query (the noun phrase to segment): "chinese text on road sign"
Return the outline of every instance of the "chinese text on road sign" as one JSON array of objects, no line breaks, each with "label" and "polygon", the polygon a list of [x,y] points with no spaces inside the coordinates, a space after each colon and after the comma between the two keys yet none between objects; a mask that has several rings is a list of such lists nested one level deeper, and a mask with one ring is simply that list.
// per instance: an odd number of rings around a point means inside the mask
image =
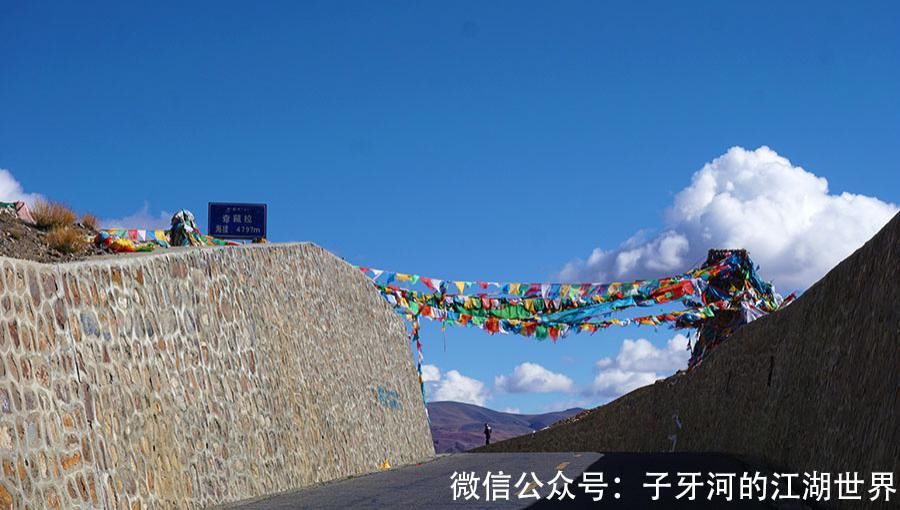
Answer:
[{"label": "chinese text on road sign", "polygon": [[235,239],[254,239],[266,237],[266,219],[267,208],[266,204],[230,203],[214,203],[210,202],[208,208],[208,233],[215,237]]}]

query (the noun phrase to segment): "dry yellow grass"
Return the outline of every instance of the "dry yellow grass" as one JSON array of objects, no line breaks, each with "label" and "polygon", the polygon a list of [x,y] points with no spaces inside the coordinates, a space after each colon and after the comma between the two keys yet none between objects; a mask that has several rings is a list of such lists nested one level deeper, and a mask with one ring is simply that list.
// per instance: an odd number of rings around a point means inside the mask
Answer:
[{"label": "dry yellow grass", "polygon": [[44,200],[39,200],[31,209],[31,213],[38,227],[45,229],[53,229],[57,227],[63,227],[72,225],[76,219],[76,215],[73,211],[63,204],[58,202],[52,202]]},{"label": "dry yellow grass", "polygon": [[53,228],[47,235],[46,240],[49,246],[57,251],[67,254],[82,252],[87,246],[88,242],[84,234],[70,226],[58,226]]},{"label": "dry yellow grass", "polygon": [[82,217],[80,222],[83,226],[88,228],[92,230],[97,230],[98,224],[98,218],[94,215],[90,213],[85,213]]}]

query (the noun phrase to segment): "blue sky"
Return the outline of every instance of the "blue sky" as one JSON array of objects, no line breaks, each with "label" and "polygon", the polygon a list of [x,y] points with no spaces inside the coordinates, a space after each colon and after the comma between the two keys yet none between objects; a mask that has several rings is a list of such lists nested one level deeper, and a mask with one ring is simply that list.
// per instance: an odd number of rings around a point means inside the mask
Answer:
[{"label": "blue sky", "polygon": [[[204,226],[207,201],[267,202],[271,241],[311,240],[356,264],[455,279],[532,281],[640,274],[689,266],[709,242],[745,242],[788,287],[802,288],[879,228],[900,202],[900,180],[895,153],[900,134],[900,10],[896,3],[780,2],[750,4],[645,2],[631,4],[508,2],[190,2],[97,2],[88,7],[68,2],[5,2],[0,7],[0,163],[25,193],[38,193],[105,218],[157,223],[165,210],[192,209]],[[485,385],[476,392],[489,407],[539,411],[573,402],[585,405],[606,400],[615,390],[590,390],[605,365],[629,376],[628,353],[660,360],[672,332],[631,329],[568,338],[558,344],[454,330],[443,336],[437,327],[424,328],[425,358],[442,373],[430,386],[472,395],[472,383],[446,375],[451,371]],[[571,379],[569,387],[556,376],[527,387],[557,391],[508,393],[494,382],[526,362]],[[737,198],[743,220],[703,200],[707,183],[717,184],[715,197]],[[804,220],[771,233],[767,211],[786,221]],[[623,268],[621,253],[637,253],[635,266]],[[656,352],[624,339],[648,338]],[[719,163],[692,182],[696,172],[721,156]],[[793,268],[812,267],[810,274],[795,278]],[[661,362],[652,373],[660,376],[670,364]],[[813,176],[828,180],[826,192]]]}]

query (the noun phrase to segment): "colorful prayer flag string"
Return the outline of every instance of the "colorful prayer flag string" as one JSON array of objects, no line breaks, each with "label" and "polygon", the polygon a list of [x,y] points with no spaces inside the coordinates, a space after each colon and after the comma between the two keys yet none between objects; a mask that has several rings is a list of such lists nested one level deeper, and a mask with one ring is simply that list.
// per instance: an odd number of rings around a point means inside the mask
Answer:
[{"label": "colorful prayer flag string", "polygon": [[[691,367],[699,362],[708,350],[739,326],[778,309],[791,300],[783,301],[771,284],[761,280],[749,255],[743,250],[712,250],[704,266],[679,275],[656,279],[606,283],[547,283],[450,280],[364,267],[359,268],[371,281],[393,308],[412,322],[419,360],[418,365],[424,396],[424,383],[421,377],[421,344],[418,334],[418,317],[440,320],[443,326],[479,327],[491,334],[514,334],[556,341],[573,332],[593,332],[613,326],[668,326],[679,329],[690,328],[700,331],[691,361]],[[685,307],[681,310],[622,319],[611,317],[613,313],[631,308],[661,305],[681,300]]]}]

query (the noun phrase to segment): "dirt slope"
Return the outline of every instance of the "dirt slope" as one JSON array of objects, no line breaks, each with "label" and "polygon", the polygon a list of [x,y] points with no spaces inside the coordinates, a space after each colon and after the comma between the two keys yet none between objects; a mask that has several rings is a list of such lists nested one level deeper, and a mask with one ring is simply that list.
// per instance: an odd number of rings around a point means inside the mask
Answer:
[{"label": "dirt slope", "polygon": [[106,252],[97,247],[92,241],[97,232],[80,224],[72,226],[92,242],[85,243],[84,249],[77,253],[66,254],[53,249],[47,242],[47,232],[31,225],[24,223],[15,215],[15,211],[8,208],[0,208],[0,256],[29,260],[48,263],[63,262],[82,259],[87,257],[106,254]]}]

